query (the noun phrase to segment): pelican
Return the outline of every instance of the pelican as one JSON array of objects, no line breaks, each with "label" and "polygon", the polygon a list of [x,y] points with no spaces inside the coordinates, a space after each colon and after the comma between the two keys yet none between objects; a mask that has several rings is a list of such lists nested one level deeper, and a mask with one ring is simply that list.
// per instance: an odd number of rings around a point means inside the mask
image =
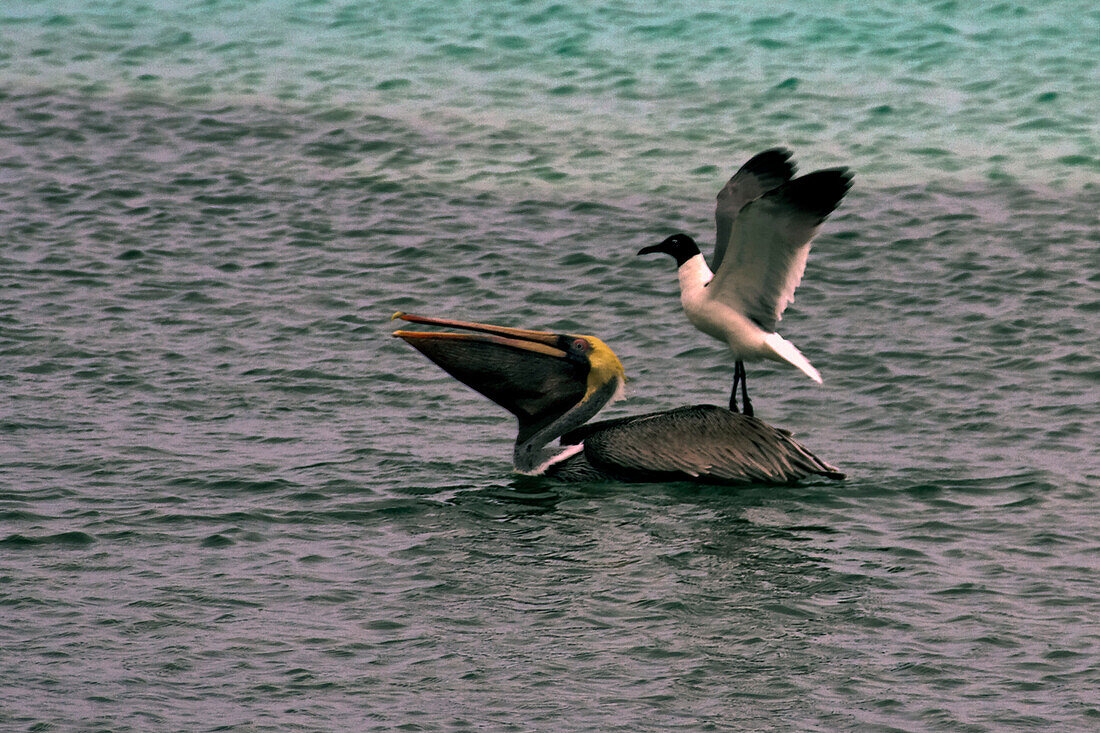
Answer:
[{"label": "pelican", "polygon": [[565,480],[692,481],[711,483],[792,483],[813,475],[842,480],[845,476],[792,439],[789,432],[770,426],[759,419],[710,405],[699,405],[591,423],[587,423],[607,404],[621,395],[626,377],[620,360],[604,342],[593,336],[552,333],[397,312],[392,318],[461,331],[395,331],[392,335],[404,340],[454,377],[512,413],[518,420],[518,432],[513,451],[513,465],[517,472]]},{"label": "pelican", "polygon": [[754,415],[748,395],[744,362],[763,359],[792,364],[820,385],[822,376],[794,345],[776,333],[776,326],[803,276],[812,240],[826,217],[834,210],[851,186],[852,177],[847,168],[824,169],[796,178],[788,149],[776,148],[759,153],[744,164],[718,193],[715,215],[716,241],[712,267],[708,267],[695,241],[685,233],[676,234],[655,245],[642,248],[638,255],[660,252],[669,254],[676,260],[683,309],[689,321],[702,332],[726,344],[736,357],[730,410],[737,411],[736,394],[740,382],[743,414]]}]

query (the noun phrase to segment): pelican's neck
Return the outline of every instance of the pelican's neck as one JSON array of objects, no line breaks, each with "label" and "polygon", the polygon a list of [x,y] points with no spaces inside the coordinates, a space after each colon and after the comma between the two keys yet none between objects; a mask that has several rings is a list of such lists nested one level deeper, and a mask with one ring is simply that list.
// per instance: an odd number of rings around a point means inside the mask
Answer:
[{"label": "pelican's neck", "polygon": [[618,395],[622,386],[621,378],[617,376],[596,389],[571,408],[549,424],[521,442],[517,439],[513,454],[513,462],[515,469],[521,473],[532,475],[539,475],[545,472],[550,466],[583,450],[583,443],[564,447],[548,445],[555,439],[569,431],[584,424],[597,414],[606,404]]},{"label": "pelican's neck", "polygon": [[701,253],[697,253],[681,264],[678,269],[678,277],[681,291],[685,292],[703,288],[714,276]]}]

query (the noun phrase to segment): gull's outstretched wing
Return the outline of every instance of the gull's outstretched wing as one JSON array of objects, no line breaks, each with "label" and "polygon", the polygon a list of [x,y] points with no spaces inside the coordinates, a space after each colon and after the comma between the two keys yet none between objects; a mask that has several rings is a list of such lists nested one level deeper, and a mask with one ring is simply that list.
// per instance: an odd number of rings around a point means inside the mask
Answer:
[{"label": "gull's outstretched wing", "polygon": [[728,483],[789,483],[814,475],[840,479],[845,477],[837,469],[819,459],[790,437],[789,433],[773,427],[760,420],[711,405],[698,405],[645,415],[595,423],[580,428],[562,439],[566,443],[583,441],[585,456],[595,469],[623,480],[663,481],[668,480],[699,480]]},{"label": "gull's outstretched wing", "polygon": [[790,160],[792,153],[785,148],[775,148],[761,152],[742,165],[718,193],[715,213],[716,237],[714,255],[711,262],[711,269],[716,272],[721,264],[728,245],[734,220],[745,205],[790,180],[795,171],[795,166]]},{"label": "gull's outstretched wing", "polygon": [[845,167],[817,171],[789,181],[746,205],[733,222],[728,250],[707,289],[708,295],[744,313],[768,332],[773,332],[802,278],[812,241],[823,221],[834,210],[851,186],[852,176]]}]

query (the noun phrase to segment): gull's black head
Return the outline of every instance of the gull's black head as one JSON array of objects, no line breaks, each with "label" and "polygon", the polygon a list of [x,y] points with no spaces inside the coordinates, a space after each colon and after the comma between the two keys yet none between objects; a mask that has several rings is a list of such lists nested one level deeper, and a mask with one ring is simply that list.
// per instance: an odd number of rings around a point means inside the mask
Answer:
[{"label": "gull's black head", "polygon": [[678,233],[667,238],[659,244],[645,247],[639,251],[637,255],[641,255],[659,252],[668,254],[674,258],[678,268],[694,256],[701,253],[695,241],[689,235]]}]

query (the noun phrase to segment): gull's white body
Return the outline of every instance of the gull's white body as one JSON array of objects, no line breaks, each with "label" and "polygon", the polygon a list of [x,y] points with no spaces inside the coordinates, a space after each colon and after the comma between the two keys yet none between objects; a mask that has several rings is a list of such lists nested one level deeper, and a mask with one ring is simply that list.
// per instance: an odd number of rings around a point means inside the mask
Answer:
[{"label": "gull's white body", "polygon": [[714,277],[702,254],[696,254],[678,268],[678,277],[681,290],[681,303],[688,320],[700,331],[726,344],[738,360],[747,361],[767,360],[790,363],[798,368],[817,383],[822,381],[819,373],[795,346],[774,332],[767,332],[740,310],[713,296],[717,291],[706,287]]}]

